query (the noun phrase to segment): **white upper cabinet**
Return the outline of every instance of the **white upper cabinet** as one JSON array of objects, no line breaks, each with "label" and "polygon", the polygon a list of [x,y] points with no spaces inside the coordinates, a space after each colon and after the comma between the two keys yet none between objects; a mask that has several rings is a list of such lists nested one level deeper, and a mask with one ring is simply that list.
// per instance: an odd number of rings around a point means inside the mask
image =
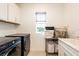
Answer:
[{"label": "white upper cabinet", "polygon": [[20,8],[16,3],[15,6],[15,21],[18,22],[19,22],[20,16]]},{"label": "white upper cabinet", "polygon": [[0,3],[0,19],[3,20],[7,20],[7,10],[8,12],[7,7],[7,3]]},{"label": "white upper cabinet", "polygon": [[15,19],[15,4],[8,4],[8,20],[10,21],[14,21]]},{"label": "white upper cabinet", "polygon": [[12,3],[0,3],[0,20],[3,20],[13,22],[18,23],[18,21],[20,18],[20,9],[18,4]]},{"label": "white upper cabinet", "polygon": [[19,6],[17,4],[11,3],[9,4],[8,5],[8,20],[13,22],[17,22],[17,21],[19,18],[19,12],[20,14],[19,10]]}]

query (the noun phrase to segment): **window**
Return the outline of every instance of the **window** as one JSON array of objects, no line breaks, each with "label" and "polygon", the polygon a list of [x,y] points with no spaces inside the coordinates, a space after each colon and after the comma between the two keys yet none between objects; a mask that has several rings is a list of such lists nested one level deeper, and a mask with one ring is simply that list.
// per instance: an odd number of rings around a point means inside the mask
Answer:
[{"label": "window", "polygon": [[40,34],[44,33],[46,24],[46,12],[36,12],[36,33],[42,33]]}]

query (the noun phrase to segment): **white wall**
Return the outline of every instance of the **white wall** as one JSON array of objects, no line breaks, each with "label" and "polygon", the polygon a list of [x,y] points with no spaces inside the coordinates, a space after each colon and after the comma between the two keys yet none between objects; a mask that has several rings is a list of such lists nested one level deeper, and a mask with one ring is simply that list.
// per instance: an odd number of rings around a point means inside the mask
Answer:
[{"label": "white wall", "polygon": [[79,4],[75,3],[70,3],[72,4],[64,4],[64,24],[68,26],[68,32],[70,37],[79,37],[79,11],[78,13],[79,9]]},{"label": "white wall", "polygon": [[12,34],[16,33],[16,30],[18,26],[16,26],[14,25],[1,22],[0,23],[0,37],[4,37],[6,35]]},{"label": "white wall", "polygon": [[20,23],[21,21],[21,25],[18,29],[19,32],[23,32],[26,33],[24,32],[29,33],[30,31],[31,35],[31,50],[39,50],[43,51],[45,48],[45,44],[44,35],[38,34],[36,34],[36,32],[35,29],[36,31],[35,26],[36,26],[35,23],[35,12],[44,12],[42,11],[47,12],[47,18],[48,22],[47,20],[47,25],[52,26],[62,26],[63,22],[63,10],[64,12],[63,8],[63,4],[21,4],[21,18]]}]

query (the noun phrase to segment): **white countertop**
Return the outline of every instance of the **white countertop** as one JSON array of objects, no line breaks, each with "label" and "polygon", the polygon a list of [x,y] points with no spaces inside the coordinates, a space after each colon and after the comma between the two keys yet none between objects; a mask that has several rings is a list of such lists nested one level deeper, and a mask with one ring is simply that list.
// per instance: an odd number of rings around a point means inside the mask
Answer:
[{"label": "white countertop", "polygon": [[78,51],[79,51],[79,38],[59,38],[59,40],[65,43]]}]

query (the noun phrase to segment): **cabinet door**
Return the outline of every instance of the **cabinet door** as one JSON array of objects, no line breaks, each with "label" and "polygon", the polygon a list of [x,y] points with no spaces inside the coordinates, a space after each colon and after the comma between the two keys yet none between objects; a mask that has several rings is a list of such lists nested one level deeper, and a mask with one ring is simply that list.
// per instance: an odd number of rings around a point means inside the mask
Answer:
[{"label": "cabinet door", "polygon": [[9,4],[8,5],[8,17],[9,21],[16,22],[17,22],[17,20],[19,17],[19,8],[17,4],[11,3]]},{"label": "cabinet door", "polygon": [[9,3],[8,6],[8,20],[14,22],[15,22],[15,4],[11,3]]},{"label": "cabinet door", "polygon": [[58,45],[58,56],[64,56],[64,50],[62,46]]},{"label": "cabinet door", "polygon": [[20,16],[20,8],[16,3],[15,6],[15,21],[18,22],[19,22]]},{"label": "cabinet door", "polygon": [[3,20],[7,20],[7,3],[0,3],[0,19]]}]

